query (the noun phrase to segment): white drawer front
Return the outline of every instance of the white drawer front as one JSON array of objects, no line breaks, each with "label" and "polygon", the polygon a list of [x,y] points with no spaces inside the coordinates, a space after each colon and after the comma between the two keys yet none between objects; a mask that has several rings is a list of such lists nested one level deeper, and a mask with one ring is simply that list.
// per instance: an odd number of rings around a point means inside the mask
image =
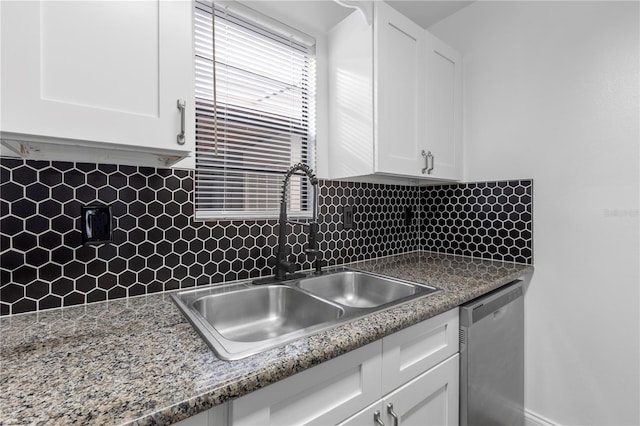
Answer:
[{"label": "white drawer front", "polygon": [[459,329],[459,320],[458,309],[456,308],[383,338],[383,371],[382,390],[383,394],[388,393],[457,352],[459,345],[458,335]]},{"label": "white drawer front", "polygon": [[280,425],[335,424],[379,398],[381,390],[381,341],[377,341],[308,370],[302,372],[238,399],[232,402],[231,416],[233,425]]}]

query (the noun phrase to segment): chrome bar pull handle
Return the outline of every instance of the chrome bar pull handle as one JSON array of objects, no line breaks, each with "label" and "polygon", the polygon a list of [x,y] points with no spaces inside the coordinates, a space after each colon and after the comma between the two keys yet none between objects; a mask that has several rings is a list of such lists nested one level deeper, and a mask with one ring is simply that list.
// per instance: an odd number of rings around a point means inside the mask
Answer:
[{"label": "chrome bar pull handle", "polygon": [[[422,174],[430,174],[434,167],[434,158],[433,154],[429,151],[429,152],[422,150],[421,155],[426,158],[425,159],[425,166],[422,170]],[[429,160],[431,160],[431,167],[430,164],[429,166],[430,162]]]},{"label": "chrome bar pull handle", "polygon": [[397,415],[394,411],[393,404],[391,403],[390,402],[387,406],[387,410],[388,414],[392,417],[394,422],[394,426],[398,426],[399,419]]},{"label": "chrome bar pull handle", "polygon": [[428,164],[428,159],[427,154],[425,150],[422,150],[421,153],[422,156],[425,157],[425,166],[426,167],[422,168],[422,174],[425,174],[427,170],[429,165]]},{"label": "chrome bar pull handle", "polygon": [[177,142],[180,146],[185,144],[185,119],[186,101],[178,99],[177,102],[177,107],[180,111],[181,119],[181,127],[180,132],[177,136]]},{"label": "chrome bar pull handle", "polygon": [[381,415],[380,411],[376,410],[374,413],[374,421],[376,425],[381,426],[385,426],[384,422],[381,419]]}]

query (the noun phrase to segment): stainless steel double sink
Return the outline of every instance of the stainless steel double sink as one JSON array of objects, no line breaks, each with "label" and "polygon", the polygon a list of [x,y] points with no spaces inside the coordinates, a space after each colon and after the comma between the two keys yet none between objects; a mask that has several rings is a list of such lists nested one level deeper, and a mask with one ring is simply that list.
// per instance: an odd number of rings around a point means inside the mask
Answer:
[{"label": "stainless steel double sink", "polygon": [[319,275],[310,274],[297,279],[276,284],[254,285],[250,283],[242,283],[193,289],[172,294],[172,299],[207,343],[222,360],[237,360],[318,332],[435,292],[437,288],[389,278],[369,273],[345,269],[341,269]]}]

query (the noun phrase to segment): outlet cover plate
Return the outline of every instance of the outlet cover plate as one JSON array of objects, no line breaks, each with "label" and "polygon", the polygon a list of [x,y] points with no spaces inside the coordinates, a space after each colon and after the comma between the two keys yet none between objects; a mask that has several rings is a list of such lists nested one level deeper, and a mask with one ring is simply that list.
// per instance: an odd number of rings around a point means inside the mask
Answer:
[{"label": "outlet cover plate", "polygon": [[91,206],[83,206],[81,209],[81,222],[82,240],[84,245],[91,244],[103,244],[112,242],[113,232],[113,220],[110,206],[100,205],[93,205]]},{"label": "outlet cover plate", "polygon": [[343,229],[352,229],[354,224],[353,215],[353,206],[344,206],[343,209],[342,222],[343,220]]}]

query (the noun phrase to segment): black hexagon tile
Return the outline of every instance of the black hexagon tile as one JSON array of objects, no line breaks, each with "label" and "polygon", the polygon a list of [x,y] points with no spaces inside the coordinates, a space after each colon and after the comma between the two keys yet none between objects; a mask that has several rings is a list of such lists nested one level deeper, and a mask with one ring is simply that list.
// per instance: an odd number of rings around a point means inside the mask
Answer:
[{"label": "black hexagon tile", "polygon": [[[2,210],[0,221],[0,314],[5,315],[93,302],[232,280],[269,275],[277,241],[277,220],[197,222],[193,220],[193,173],[188,171],[102,164],[37,161],[2,158],[0,162],[0,199]],[[320,249],[327,264],[331,265],[423,249],[528,263],[532,262],[532,181],[520,181],[419,187],[324,181],[319,186]],[[88,204],[111,204],[115,223],[112,245],[83,246],[79,228],[81,207]],[[307,237],[301,226],[293,226],[289,238],[293,256],[304,270],[312,267],[303,252]],[[343,230],[342,209],[346,205],[353,206],[354,228]],[[406,211],[410,208],[415,217],[407,222]]]},{"label": "black hexagon tile", "polygon": [[461,255],[531,264],[533,260],[532,234],[533,230],[532,209],[532,198],[533,184],[531,180],[487,182],[426,187],[422,188],[421,200],[422,202],[421,245],[423,249]]}]

